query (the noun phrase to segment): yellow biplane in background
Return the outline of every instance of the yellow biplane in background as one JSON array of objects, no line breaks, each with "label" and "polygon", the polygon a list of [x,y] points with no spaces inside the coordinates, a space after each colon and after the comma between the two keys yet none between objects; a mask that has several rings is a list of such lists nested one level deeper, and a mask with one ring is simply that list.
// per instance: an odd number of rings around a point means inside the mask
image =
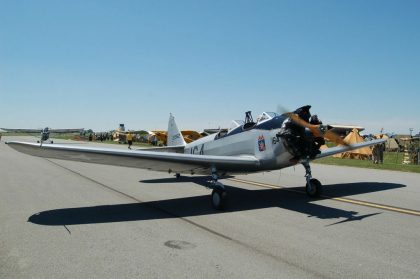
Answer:
[{"label": "yellow biplane in background", "polygon": [[[150,134],[149,139],[149,143],[153,144],[154,145],[162,144],[166,146],[167,144],[167,131],[151,131]],[[181,133],[186,143],[190,143],[202,137],[204,136],[200,133],[196,131],[190,130],[182,130]]]}]

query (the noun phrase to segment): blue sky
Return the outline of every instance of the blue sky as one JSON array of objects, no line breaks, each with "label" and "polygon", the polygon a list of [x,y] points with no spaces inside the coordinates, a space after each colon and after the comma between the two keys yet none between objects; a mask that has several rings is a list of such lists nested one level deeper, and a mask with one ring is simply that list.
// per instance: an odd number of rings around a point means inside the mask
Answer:
[{"label": "blue sky", "polygon": [[243,119],[245,110],[253,110],[254,117],[262,111],[276,111],[278,104],[291,110],[310,103],[314,112],[326,123],[356,124],[366,127],[368,132],[377,133],[383,127],[387,132],[408,133],[409,127],[420,132],[420,1],[235,1],[231,0],[191,1],[94,1],[38,1],[0,0],[0,127],[37,128],[45,126],[67,128],[80,127],[107,130],[116,128],[120,122],[132,129],[166,129],[169,112],[174,114],[180,128],[200,130],[209,127],[228,126],[231,119]]}]

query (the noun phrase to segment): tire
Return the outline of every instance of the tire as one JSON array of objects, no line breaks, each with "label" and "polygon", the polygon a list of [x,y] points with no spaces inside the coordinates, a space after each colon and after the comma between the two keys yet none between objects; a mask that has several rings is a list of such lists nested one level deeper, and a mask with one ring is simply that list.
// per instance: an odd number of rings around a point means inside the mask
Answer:
[{"label": "tire", "polygon": [[215,208],[217,210],[222,210],[225,208],[226,204],[226,202],[227,194],[225,190],[217,188],[214,188],[211,195],[211,201],[213,208]]},{"label": "tire", "polygon": [[[308,196],[313,197],[318,197],[321,195],[322,191],[322,184],[316,179],[310,179],[309,183],[306,184],[306,189],[305,189]],[[311,185],[308,184],[310,183]]]}]

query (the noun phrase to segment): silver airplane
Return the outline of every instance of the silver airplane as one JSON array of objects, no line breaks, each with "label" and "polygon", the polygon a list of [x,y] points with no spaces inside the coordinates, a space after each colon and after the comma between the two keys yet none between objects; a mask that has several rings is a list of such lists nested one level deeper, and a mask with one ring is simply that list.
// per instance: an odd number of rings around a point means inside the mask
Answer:
[{"label": "silver airplane", "polygon": [[[167,146],[147,149],[125,150],[117,149],[75,146],[56,144],[52,145],[48,144],[41,145],[33,143],[13,141],[6,143],[11,147],[21,152],[35,156],[76,161],[138,168],[173,173],[179,178],[181,174],[193,175],[198,174],[212,175],[208,187],[213,189],[211,195],[211,202],[214,208],[220,210],[225,207],[227,198],[225,186],[217,180],[227,174],[231,175],[243,173],[260,172],[282,169],[298,164],[302,164],[306,172],[306,193],[311,197],[318,197],[322,190],[322,184],[316,179],[312,177],[310,161],[343,152],[381,143],[383,139],[349,145],[345,143],[342,139],[329,130],[327,125],[309,123],[309,106],[305,106],[292,113],[279,114],[271,112],[263,112],[254,123],[250,112],[246,113],[245,121],[236,120],[229,129],[225,129],[188,144],[184,140],[171,113],[168,125],[168,141]],[[325,143],[325,139],[335,142],[339,146],[320,150],[320,146]]]}]

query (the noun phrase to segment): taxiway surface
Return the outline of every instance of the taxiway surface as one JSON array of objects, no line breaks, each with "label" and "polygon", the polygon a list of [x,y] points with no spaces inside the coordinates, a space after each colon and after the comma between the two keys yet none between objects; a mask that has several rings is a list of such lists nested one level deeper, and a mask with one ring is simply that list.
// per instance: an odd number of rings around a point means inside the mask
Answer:
[{"label": "taxiway surface", "polygon": [[[3,141],[13,139],[3,137],[0,147],[0,278],[250,278],[420,278],[420,174],[319,165],[312,164],[313,175],[324,184],[324,197],[317,200],[309,199],[302,191],[305,182],[303,166],[273,172],[240,176],[222,180],[227,187],[229,198],[226,212],[218,212],[210,207],[210,190],[204,187],[206,179],[202,177],[183,177],[179,180],[168,174],[135,169],[39,158],[19,153],[5,145]],[[121,148],[126,146],[109,146]]]}]

